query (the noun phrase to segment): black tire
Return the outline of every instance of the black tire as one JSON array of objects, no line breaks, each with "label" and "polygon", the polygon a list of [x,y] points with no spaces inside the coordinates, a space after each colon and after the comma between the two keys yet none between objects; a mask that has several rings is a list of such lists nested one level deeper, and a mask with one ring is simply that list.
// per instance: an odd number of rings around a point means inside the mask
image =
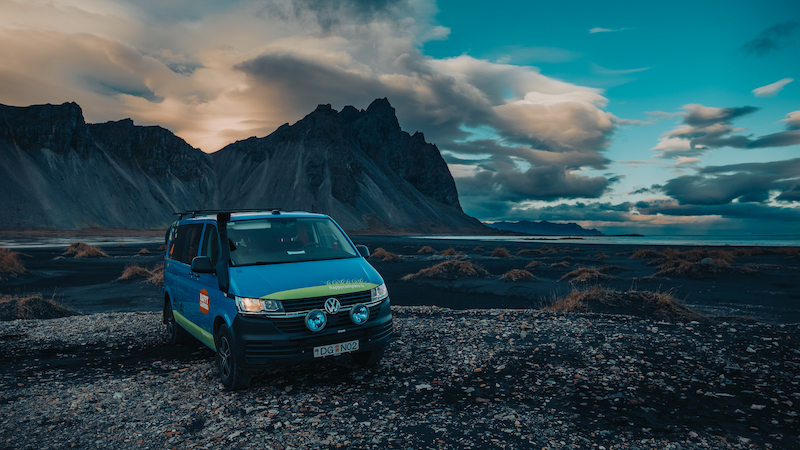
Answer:
[{"label": "black tire", "polygon": [[385,347],[371,350],[370,351],[358,352],[351,353],[351,357],[354,363],[358,365],[367,367],[376,366],[380,361],[384,355]]},{"label": "black tire", "polygon": [[240,369],[233,346],[233,340],[230,331],[226,325],[221,324],[214,337],[216,352],[216,360],[221,382],[227,390],[233,391],[243,389],[249,386],[252,374],[248,371]]},{"label": "black tire", "polygon": [[167,340],[169,344],[178,344],[186,342],[189,336],[188,332],[176,321],[169,300],[165,301],[164,313],[165,319]]}]

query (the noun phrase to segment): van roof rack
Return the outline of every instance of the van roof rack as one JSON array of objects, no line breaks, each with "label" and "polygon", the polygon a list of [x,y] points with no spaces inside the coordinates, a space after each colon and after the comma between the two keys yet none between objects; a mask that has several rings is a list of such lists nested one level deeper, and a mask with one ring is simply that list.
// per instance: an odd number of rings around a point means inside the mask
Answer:
[{"label": "van roof rack", "polygon": [[275,214],[279,214],[281,210],[280,208],[260,208],[256,209],[236,209],[214,210],[192,210],[181,212],[175,212],[174,215],[179,215],[179,221],[185,217],[194,218],[198,215],[211,214],[230,214],[234,213],[255,212],[260,212],[269,211]]}]

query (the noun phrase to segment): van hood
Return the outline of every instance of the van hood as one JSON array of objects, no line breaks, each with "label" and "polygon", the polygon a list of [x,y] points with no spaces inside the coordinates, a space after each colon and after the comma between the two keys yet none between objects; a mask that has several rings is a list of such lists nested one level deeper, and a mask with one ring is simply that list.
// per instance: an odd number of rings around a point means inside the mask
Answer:
[{"label": "van hood", "polygon": [[280,300],[314,297],[363,291],[374,288],[383,283],[381,276],[364,258],[347,258],[342,259],[236,267],[230,267],[230,290],[232,294],[247,297]]}]

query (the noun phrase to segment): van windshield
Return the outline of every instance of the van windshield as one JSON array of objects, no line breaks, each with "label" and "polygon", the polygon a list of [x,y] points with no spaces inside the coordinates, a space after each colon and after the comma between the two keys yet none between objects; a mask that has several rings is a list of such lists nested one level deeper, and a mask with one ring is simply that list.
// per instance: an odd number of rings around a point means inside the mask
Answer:
[{"label": "van windshield", "polygon": [[347,238],[331,220],[326,218],[271,218],[236,221],[227,223],[228,243],[230,247],[231,265],[238,266],[348,258],[361,256]]}]

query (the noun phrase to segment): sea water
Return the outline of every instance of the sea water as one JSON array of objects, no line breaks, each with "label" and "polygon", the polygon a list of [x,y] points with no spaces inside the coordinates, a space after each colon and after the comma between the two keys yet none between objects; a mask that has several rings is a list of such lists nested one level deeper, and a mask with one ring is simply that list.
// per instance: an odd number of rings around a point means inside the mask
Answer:
[{"label": "sea water", "polygon": [[658,245],[671,246],[752,246],[769,247],[800,246],[800,235],[676,235],[660,236],[656,235],[648,236],[484,236],[454,235],[432,236],[413,236],[419,239],[458,240],[474,240],[498,242],[556,244],[586,244],[652,246]]}]

